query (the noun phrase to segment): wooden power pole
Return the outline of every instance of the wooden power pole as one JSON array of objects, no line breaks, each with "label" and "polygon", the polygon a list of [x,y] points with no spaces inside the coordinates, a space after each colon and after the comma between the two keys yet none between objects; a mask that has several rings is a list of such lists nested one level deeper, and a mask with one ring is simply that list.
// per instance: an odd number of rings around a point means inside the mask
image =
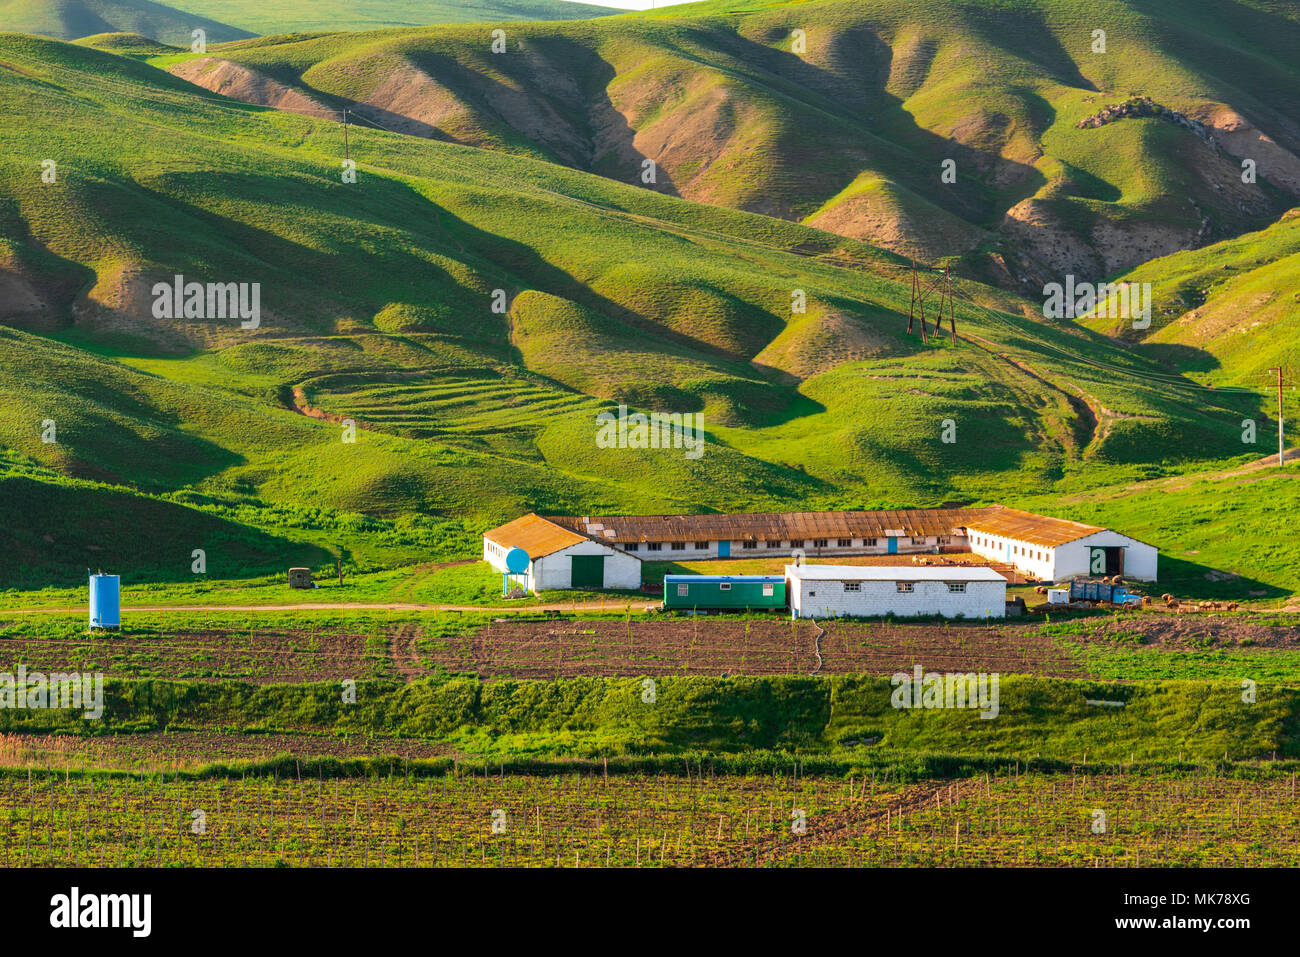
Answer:
[{"label": "wooden power pole", "polygon": [[1278,460],[1280,468],[1285,466],[1284,439],[1283,396],[1283,370],[1281,366],[1267,371],[1277,372],[1278,416]]}]

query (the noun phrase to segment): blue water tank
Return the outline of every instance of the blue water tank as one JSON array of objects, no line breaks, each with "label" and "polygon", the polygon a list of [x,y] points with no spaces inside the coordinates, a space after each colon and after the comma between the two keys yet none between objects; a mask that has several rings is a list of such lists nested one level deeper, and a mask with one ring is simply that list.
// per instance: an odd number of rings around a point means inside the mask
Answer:
[{"label": "blue water tank", "polygon": [[100,573],[91,575],[89,579],[89,625],[93,628],[120,628],[120,576]]}]

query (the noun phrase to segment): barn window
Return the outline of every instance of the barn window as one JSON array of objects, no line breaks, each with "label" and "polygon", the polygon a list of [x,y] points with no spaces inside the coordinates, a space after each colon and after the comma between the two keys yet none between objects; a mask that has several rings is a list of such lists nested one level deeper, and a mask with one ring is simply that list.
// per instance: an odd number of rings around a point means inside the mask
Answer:
[{"label": "barn window", "polygon": [[757,542],[752,540],[747,540],[742,543],[742,549],[753,549],[757,548]]},{"label": "barn window", "polygon": [[966,590],[966,583],[962,582],[951,582],[947,585],[949,593],[964,593]]},{"label": "barn window", "polygon": [[896,590],[900,593],[909,593],[913,592],[913,583],[909,582],[896,582]]},{"label": "barn window", "polygon": [[706,541],[695,541],[694,546],[696,550],[707,550],[709,547],[709,543]]},{"label": "barn window", "polygon": [[676,542],[671,542],[671,550],[678,551],[685,550],[685,543],[680,541]]},{"label": "barn window", "polygon": [[843,582],[843,590],[846,592],[858,592],[861,590],[860,586],[860,582]]},{"label": "barn window", "polygon": [[689,583],[679,583],[677,586],[677,595],[680,597],[689,596]]},{"label": "barn window", "polygon": [[823,548],[827,547],[828,540],[823,538],[824,539],[813,539],[813,546],[816,548]]},{"label": "barn window", "polygon": [[852,547],[852,539],[848,538],[838,538],[837,541],[837,547],[843,548]]}]

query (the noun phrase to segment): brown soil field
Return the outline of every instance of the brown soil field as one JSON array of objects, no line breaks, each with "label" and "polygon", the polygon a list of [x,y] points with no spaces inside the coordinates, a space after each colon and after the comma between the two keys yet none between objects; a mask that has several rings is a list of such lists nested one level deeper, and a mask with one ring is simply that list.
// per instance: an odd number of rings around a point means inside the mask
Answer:
[{"label": "brown soil field", "polygon": [[1038,623],[992,625],[796,623],[781,619],[750,621],[713,617],[705,619],[622,622],[617,620],[497,621],[469,636],[419,640],[394,647],[407,667],[414,652],[423,666],[478,674],[485,678],[550,678],[589,675],[629,676],[654,675],[890,674],[919,665],[935,669],[1084,677],[1086,672],[1051,638],[1040,634]]},{"label": "brown soil field", "polygon": [[1250,646],[1269,648],[1300,648],[1300,624],[1289,626],[1265,624],[1239,618],[1215,616],[1205,617],[1142,614],[1090,620],[1088,633],[1080,638],[1112,643],[1120,635],[1141,634],[1144,639],[1143,644],[1174,649],[1195,649],[1212,645],[1221,647]]}]

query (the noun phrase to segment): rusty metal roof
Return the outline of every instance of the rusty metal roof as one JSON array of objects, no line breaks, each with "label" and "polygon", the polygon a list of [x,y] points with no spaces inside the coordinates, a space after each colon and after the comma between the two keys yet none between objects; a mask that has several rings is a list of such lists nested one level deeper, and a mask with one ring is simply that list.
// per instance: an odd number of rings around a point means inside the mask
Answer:
[{"label": "rusty metal roof", "polygon": [[986,507],[817,512],[595,516],[548,516],[545,520],[572,533],[615,545],[636,542],[781,540],[928,536],[964,534],[965,528],[1048,547],[1068,543],[1104,530],[1096,526],[1054,518],[999,505]]},{"label": "rusty metal roof", "polygon": [[578,534],[615,544],[651,541],[731,540],[744,541],[885,537],[890,534],[906,536],[958,535],[971,518],[985,509],[937,508],[870,511],[836,511],[820,512],[621,516],[549,516],[548,520]]},{"label": "rusty metal roof", "polygon": [[497,544],[507,548],[519,547],[526,551],[531,559],[541,558],[587,540],[585,536],[578,534],[534,513],[530,513],[515,520],[484,533],[484,537]]},{"label": "rusty metal roof", "polygon": [[1004,506],[993,506],[979,511],[967,523],[968,528],[982,533],[996,535],[1035,545],[1053,547],[1083,538],[1104,530],[1098,527],[1071,521],[1048,517]]}]

